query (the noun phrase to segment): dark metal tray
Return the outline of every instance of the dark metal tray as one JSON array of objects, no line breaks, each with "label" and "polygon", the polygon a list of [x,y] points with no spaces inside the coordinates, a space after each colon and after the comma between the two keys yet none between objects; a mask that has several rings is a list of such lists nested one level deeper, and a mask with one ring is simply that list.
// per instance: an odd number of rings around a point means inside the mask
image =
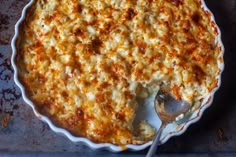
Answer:
[{"label": "dark metal tray", "polygon": [[[14,34],[14,26],[21,14],[22,9],[29,0],[1,0],[0,3],[0,156],[77,156],[145,156],[146,150],[135,152],[127,151],[120,153],[113,153],[103,150],[95,151],[81,144],[75,144],[71,142],[66,138],[51,131],[48,126],[36,118],[33,113],[31,108],[23,101],[19,88],[15,84],[13,80],[13,72],[10,61],[11,53],[10,41]],[[206,0],[206,4],[214,14],[217,22],[222,32],[222,38],[225,48],[225,53],[224,57],[226,66],[223,74],[221,87],[216,94],[212,105],[204,114],[201,120],[192,126],[181,136],[172,138],[158,150],[158,156],[172,156],[176,157],[183,156],[191,157],[202,156],[236,156],[236,98],[234,91],[236,88],[236,53],[233,51],[236,51],[236,0],[219,1],[213,0]]]}]

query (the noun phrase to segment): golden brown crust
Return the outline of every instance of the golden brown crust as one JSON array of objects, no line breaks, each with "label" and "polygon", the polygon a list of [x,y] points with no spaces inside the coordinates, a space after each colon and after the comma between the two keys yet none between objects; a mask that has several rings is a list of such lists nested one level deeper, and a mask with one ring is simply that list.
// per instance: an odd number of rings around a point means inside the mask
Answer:
[{"label": "golden brown crust", "polygon": [[145,122],[141,124],[147,128],[148,134],[136,135],[132,127],[134,117],[137,106],[136,97],[147,97],[150,93],[157,92],[158,88],[153,87],[164,83],[169,88],[171,93],[178,99],[184,99],[192,103],[199,101],[212,91],[217,85],[219,72],[220,46],[216,42],[217,30],[210,19],[209,13],[203,10],[199,0],[151,0],[147,1],[141,0],[126,0],[122,1],[110,0],[99,1],[93,0],[86,1],[68,0],[36,0],[31,11],[27,17],[22,27],[21,36],[18,40],[17,64],[20,69],[19,73],[21,81],[27,88],[29,97],[34,101],[39,111],[49,116],[58,125],[69,130],[74,134],[84,136],[96,142],[108,142],[116,144],[143,143],[151,139],[154,133]]}]

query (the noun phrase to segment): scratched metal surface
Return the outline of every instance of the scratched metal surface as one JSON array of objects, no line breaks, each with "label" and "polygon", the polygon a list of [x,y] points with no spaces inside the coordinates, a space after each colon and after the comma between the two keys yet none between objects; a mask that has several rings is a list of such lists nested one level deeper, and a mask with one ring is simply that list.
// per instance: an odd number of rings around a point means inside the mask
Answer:
[{"label": "scratched metal surface", "polygon": [[[10,41],[14,34],[14,25],[20,16],[22,9],[29,0],[0,0],[0,156],[16,156],[20,154],[23,156],[69,156],[75,156],[79,155],[84,156],[144,156],[147,150],[136,152],[131,152],[127,151],[119,154],[114,154],[107,151],[94,151],[83,145],[70,142],[68,139],[51,131],[46,124],[43,123],[35,117],[31,109],[22,99],[19,88],[14,84],[13,77],[13,72],[10,61],[11,53]],[[161,146],[159,150],[160,156],[185,156],[191,157],[196,156],[236,156],[236,97],[234,93],[236,86],[236,52],[236,21],[236,1],[232,0],[222,1],[206,0],[208,7],[212,10],[221,29],[223,41],[226,50],[224,58],[226,66],[222,79],[222,85],[220,89],[216,94],[213,104],[206,112],[200,121],[190,127],[184,135],[172,138],[165,144]],[[51,154],[48,152],[57,152],[57,154]]]}]

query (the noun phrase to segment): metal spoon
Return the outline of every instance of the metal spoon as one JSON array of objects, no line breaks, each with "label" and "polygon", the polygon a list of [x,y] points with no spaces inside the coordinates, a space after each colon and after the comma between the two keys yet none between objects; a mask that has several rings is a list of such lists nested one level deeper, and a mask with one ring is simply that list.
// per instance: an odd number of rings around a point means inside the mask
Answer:
[{"label": "metal spoon", "polygon": [[146,156],[147,157],[152,157],[154,153],[155,153],[158,146],[161,134],[166,125],[172,122],[175,122],[179,120],[184,117],[184,114],[190,110],[191,104],[185,101],[181,100],[177,100],[172,96],[162,91],[159,91],[156,96],[155,101],[155,110],[162,122],[161,126],[157,133],[149,150]]}]

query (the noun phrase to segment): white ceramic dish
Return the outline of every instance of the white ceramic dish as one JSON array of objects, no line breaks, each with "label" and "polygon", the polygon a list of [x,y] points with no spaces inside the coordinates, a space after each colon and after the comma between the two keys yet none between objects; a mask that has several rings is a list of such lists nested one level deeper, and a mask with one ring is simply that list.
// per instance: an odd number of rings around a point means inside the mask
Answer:
[{"label": "white ceramic dish", "polygon": [[[95,143],[83,137],[76,137],[74,136],[66,130],[61,128],[56,127],[51,121],[50,119],[45,116],[40,114],[36,109],[34,105],[31,100],[27,98],[25,89],[23,85],[19,82],[18,78],[18,74],[17,67],[15,63],[16,50],[15,43],[17,38],[19,34],[19,26],[25,18],[27,9],[31,6],[34,1],[35,0],[31,0],[23,9],[21,17],[15,26],[15,34],[12,40],[11,46],[13,51],[12,58],[12,64],[15,72],[14,77],[15,82],[19,87],[21,89],[23,98],[27,104],[31,106],[36,116],[43,121],[47,123],[54,132],[59,133],[64,135],[74,142],[81,142],[87,145],[93,149],[99,149],[103,148],[114,152],[118,152],[123,150],[128,149],[135,151],[141,150],[146,148],[152,144],[152,141],[141,145],[134,145],[130,144],[125,146],[119,146],[108,143]],[[210,95],[206,97],[200,107],[196,110],[181,124],[170,124],[164,129],[160,140],[161,144],[165,143],[168,139],[174,136],[180,135],[184,133],[188,127],[190,125],[194,123],[200,119],[205,110],[209,107],[212,102],[214,94],[220,85],[221,79],[221,74],[219,74],[218,79],[218,86],[214,89]],[[146,107],[142,113],[142,117],[144,116],[147,121],[157,129],[160,127],[161,122],[159,118],[157,117],[153,107],[153,99],[151,98],[144,102],[152,105],[144,105]],[[218,33],[217,40],[218,44],[221,46],[222,54],[222,59],[223,57],[224,48],[221,39],[221,34],[219,29],[217,25],[215,24],[215,28],[216,28]],[[204,1],[201,0],[203,9],[210,13],[211,20],[215,23],[215,21],[214,17],[207,7]],[[223,61],[220,66],[221,72],[223,71],[224,67]],[[137,115],[141,115],[138,112]]]}]

